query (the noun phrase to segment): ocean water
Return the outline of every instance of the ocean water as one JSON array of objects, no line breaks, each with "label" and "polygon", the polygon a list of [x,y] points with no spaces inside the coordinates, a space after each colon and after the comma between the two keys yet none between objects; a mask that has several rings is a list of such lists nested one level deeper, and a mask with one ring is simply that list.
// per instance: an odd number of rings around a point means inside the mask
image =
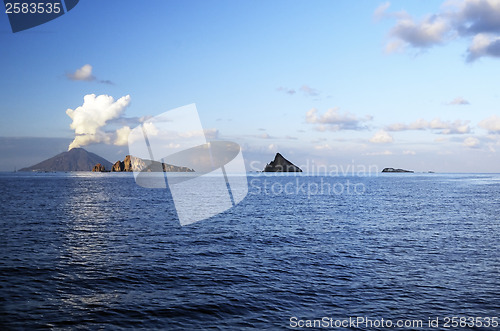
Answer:
[{"label": "ocean water", "polygon": [[[0,328],[5,329],[95,329],[138,328],[180,330],[207,329],[241,330],[246,329],[284,329],[296,326],[293,322],[327,318],[338,320],[361,317],[375,320],[423,320],[423,327],[414,329],[429,329],[428,320],[438,318],[442,330],[445,317],[500,317],[500,175],[480,174],[384,174],[364,177],[350,176],[328,177],[300,175],[293,176],[256,174],[249,176],[249,194],[240,204],[224,213],[188,226],[180,227],[169,191],[142,188],[136,185],[131,174],[61,173],[56,174],[2,173],[0,180]],[[358,325],[358,329],[373,329],[366,325]]]}]

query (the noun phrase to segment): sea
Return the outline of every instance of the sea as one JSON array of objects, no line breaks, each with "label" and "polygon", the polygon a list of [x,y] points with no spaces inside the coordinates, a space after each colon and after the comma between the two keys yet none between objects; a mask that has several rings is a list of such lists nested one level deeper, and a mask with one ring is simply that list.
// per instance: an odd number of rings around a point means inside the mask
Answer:
[{"label": "sea", "polygon": [[494,330],[500,327],[500,174],[420,174],[398,173],[369,175],[312,176],[305,174],[248,174],[248,195],[235,206],[210,218],[185,226],[180,225],[170,190],[139,187],[130,173],[18,173],[0,173],[0,330],[65,329],[77,330],[98,329],[226,330],[337,329],[369,330],[376,329],[441,330],[469,329]]}]

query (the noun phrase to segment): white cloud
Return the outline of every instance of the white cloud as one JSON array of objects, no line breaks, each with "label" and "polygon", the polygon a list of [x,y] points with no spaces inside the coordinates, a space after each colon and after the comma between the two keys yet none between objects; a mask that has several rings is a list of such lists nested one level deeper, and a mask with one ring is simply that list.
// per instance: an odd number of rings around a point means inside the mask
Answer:
[{"label": "white cloud", "polygon": [[492,115],[492,116],[488,118],[481,121],[478,125],[482,128],[487,130],[491,133],[500,133],[500,118],[496,115]]},{"label": "white cloud", "polygon": [[470,148],[476,148],[479,146],[480,142],[480,141],[478,138],[474,137],[468,137],[463,141],[463,145]]},{"label": "white cloud", "polygon": [[396,40],[388,42],[385,48],[385,50],[387,53],[391,53],[402,52],[404,49],[405,43],[399,40]]},{"label": "white cloud", "polygon": [[415,22],[411,17],[399,19],[394,27],[390,30],[389,35],[399,43],[389,43],[390,47],[385,48],[389,51],[395,51],[408,45],[415,48],[427,48],[445,42],[450,29],[446,20],[443,19],[438,16],[429,16],[420,22]]},{"label": "white cloud", "polygon": [[318,114],[318,111],[315,107],[306,112],[306,122],[311,124],[315,124],[318,131],[324,131],[328,130],[332,131],[349,130],[359,130],[366,129],[364,123],[372,120],[372,117],[368,115],[362,118],[356,116],[347,112],[343,113],[344,114],[340,113],[340,109],[338,107],[330,109],[323,114]]},{"label": "white cloud", "polygon": [[443,121],[438,118],[436,118],[431,121],[428,121],[423,119],[419,119],[414,122],[409,124],[397,123],[392,124],[387,127],[386,130],[391,131],[423,130],[430,130],[435,133],[444,134],[463,134],[470,133],[470,127],[469,125],[470,121],[466,121],[456,120],[452,122],[448,121]]},{"label": "white cloud", "polygon": [[404,152],[403,150],[403,155],[416,155],[416,152],[411,150],[405,150]]},{"label": "white cloud", "polygon": [[325,143],[326,144],[315,145],[314,148],[316,150],[332,150],[332,148],[329,144]]},{"label": "white cloud", "polygon": [[124,146],[128,144],[128,141],[129,135],[131,131],[130,127],[126,126],[125,126],[117,130],[116,131],[116,138],[114,144],[120,146]]},{"label": "white cloud", "polygon": [[391,143],[393,142],[393,138],[390,134],[383,130],[381,130],[374,134],[374,135],[370,140],[370,142],[375,143]]},{"label": "white cloud", "polygon": [[404,12],[388,12],[389,4],[385,3],[377,8],[374,13],[375,18],[398,19],[389,33],[390,39],[386,46],[386,51],[391,52],[401,50],[407,46],[417,49],[425,49],[437,45],[444,44],[456,38],[464,38],[468,40],[473,37],[472,43],[467,51],[467,61],[473,61],[483,56],[500,57],[500,0],[458,0],[454,1],[445,1],[440,11],[434,14],[429,14],[418,22]]},{"label": "white cloud", "polygon": [[219,130],[215,128],[208,128],[203,130],[206,138],[208,140],[213,140],[218,138],[219,134]]},{"label": "white cloud", "polygon": [[[93,69],[92,65],[88,64],[84,64],[81,68],[77,69],[74,73],[67,73],[66,75],[68,79],[75,81],[97,81],[96,77],[92,74]],[[108,80],[98,80],[99,83],[109,84],[111,85],[115,84],[112,81]]]},{"label": "white cloud", "polygon": [[377,7],[373,15],[374,19],[378,21],[379,20],[386,17],[387,11],[388,10],[390,6],[390,2],[386,2]]},{"label": "white cloud", "polygon": [[379,152],[369,152],[364,154],[364,155],[371,156],[380,156],[393,155],[393,153],[391,151],[387,150]]},{"label": "white cloud", "polygon": [[497,0],[465,0],[461,1],[447,2],[448,12],[443,13],[443,15],[447,15],[459,33],[463,35],[475,35],[479,33],[496,33],[500,32],[500,2]]},{"label": "white cloud", "polygon": [[155,124],[152,122],[144,122],[143,125],[143,129],[147,134],[149,136],[157,136],[159,133],[159,131]]},{"label": "white cloud", "polygon": [[317,96],[321,93],[318,90],[311,87],[307,85],[303,85],[300,89],[306,96]]},{"label": "white cloud", "polygon": [[385,2],[375,9],[373,16],[374,20],[378,21],[382,19],[395,18],[399,18],[401,19],[406,18],[410,18],[410,16],[407,12],[403,10],[396,12],[389,12],[388,10],[390,6],[390,2]]},{"label": "white cloud", "polygon": [[461,97],[456,97],[456,98],[449,102],[448,105],[469,105],[470,103],[470,102]]},{"label": "white cloud", "polygon": [[70,74],[67,74],[67,77],[72,80],[86,81],[90,81],[95,80],[95,78],[92,74],[92,70],[93,68],[90,64],[86,64],[81,67],[82,68],[77,69],[74,73]]},{"label": "white cloud", "polygon": [[268,150],[274,152],[276,152],[278,150],[278,146],[275,144],[272,144],[268,145]]},{"label": "white cloud", "polygon": [[130,95],[125,96],[115,101],[113,97],[106,95],[100,95],[90,94],[85,96],[83,105],[74,109],[67,109],[66,114],[73,120],[69,127],[75,131],[75,138],[69,146],[68,150],[73,148],[80,147],[93,143],[100,143],[98,142],[110,143],[111,138],[110,134],[102,130],[109,120],[119,118],[130,102]]},{"label": "white cloud", "polygon": [[500,57],[500,37],[494,37],[484,34],[479,34],[474,37],[471,45],[468,49],[467,61],[471,62],[483,56]]},{"label": "white cloud", "polygon": [[437,118],[430,121],[430,130],[442,130],[438,133],[445,134],[465,134],[470,132],[469,121],[465,121],[463,122],[459,120],[455,120],[454,122],[450,122],[442,121]]},{"label": "white cloud", "polygon": [[171,149],[177,149],[181,147],[181,145],[177,143],[170,142],[169,144],[163,146],[166,148]]}]

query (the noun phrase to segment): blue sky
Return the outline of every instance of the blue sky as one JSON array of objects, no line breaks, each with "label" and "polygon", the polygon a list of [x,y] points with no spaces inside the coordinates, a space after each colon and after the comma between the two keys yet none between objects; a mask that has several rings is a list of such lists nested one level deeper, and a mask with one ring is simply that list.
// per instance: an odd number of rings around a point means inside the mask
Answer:
[{"label": "blue sky", "polygon": [[[440,1],[178,1],[81,1],[72,11],[46,24],[18,33],[11,33],[6,14],[0,15],[0,110],[3,116],[0,122],[1,150],[7,158],[0,170],[25,167],[63,151],[76,135],[66,110],[81,107],[87,94],[106,95],[117,100],[129,94],[130,99],[120,115],[99,128],[111,136],[122,126],[130,126],[134,118],[156,114],[195,102],[203,125],[217,134],[215,138],[235,141],[241,145],[247,164],[263,166],[279,151],[299,166],[313,163],[329,165],[355,164],[410,168],[417,171],[466,172],[500,172],[500,83],[500,41],[500,0],[463,0],[452,3]],[[100,154],[113,162],[124,157],[128,149],[111,137],[107,142],[93,143],[83,147]],[[24,151],[32,149],[37,140],[42,147],[28,157]],[[53,137],[64,143],[55,145]],[[87,72],[76,74],[83,67]]]}]

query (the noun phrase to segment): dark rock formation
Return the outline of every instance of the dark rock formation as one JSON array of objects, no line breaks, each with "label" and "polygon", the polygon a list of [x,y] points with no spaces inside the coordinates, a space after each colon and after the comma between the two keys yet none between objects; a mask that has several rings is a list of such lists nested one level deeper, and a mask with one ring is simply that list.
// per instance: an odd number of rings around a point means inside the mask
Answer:
[{"label": "dark rock formation", "polygon": [[135,161],[135,159],[140,160],[137,158],[132,157],[129,155],[127,155],[124,160],[125,161],[117,161],[113,166],[112,171],[115,172],[132,172],[134,167],[132,161]]},{"label": "dark rock formation", "polygon": [[109,161],[93,153],[91,153],[82,148],[74,148],[69,151],[61,153],[53,157],[32,166],[21,169],[18,171],[39,171],[44,172],[51,171],[92,171],[96,164],[100,164],[107,169],[110,169],[112,165]]},{"label": "dark rock formation", "polygon": [[267,164],[264,170],[262,171],[267,172],[302,172],[302,170],[283,157],[280,153],[277,153],[274,159],[271,163]]},{"label": "dark rock formation", "polygon": [[381,171],[384,173],[414,173],[414,171],[407,170],[401,169],[389,168],[385,168]]},{"label": "dark rock formation", "polygon": [[101,164],[99,163],[95,165],[92,170],[94,172],[105,172],[106,170],[104,166]]},{"label": "dark rock formation", "polygon": [[111,171],[114,172],[119,172],[124,171],[124,162],[121,161],[117,161],[112,167]]}]

